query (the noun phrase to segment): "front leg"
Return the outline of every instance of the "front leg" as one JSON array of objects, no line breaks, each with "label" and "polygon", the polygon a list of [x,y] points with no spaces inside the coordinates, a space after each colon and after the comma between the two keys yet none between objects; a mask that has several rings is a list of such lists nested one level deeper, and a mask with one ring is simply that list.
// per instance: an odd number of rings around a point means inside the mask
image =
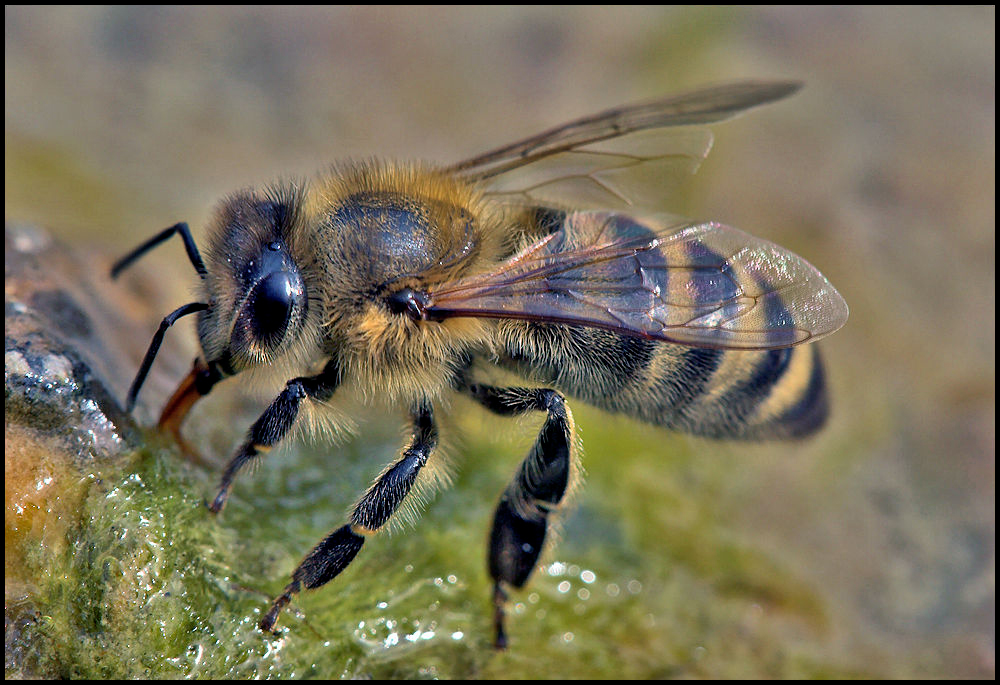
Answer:
[{"label": "front leg", "polygon": [[573,419],[563,396],[554,390],[541,388],[503,388],[474,384],[467,387],[466,392],[493,412],[502,415],[515,415],[533,411],[546,411],[547,418],[534,445],[501,497],[496,509],[489,545],[488,567],[494,583],[494,598],[495,648],[502,649],[508,645],[505,627],[506,586],[520,588],[526,583],[536,565],[543,546],[549,523],[549,516],[561,503],[570,483],[573,460]]},{"label": "front leg", "polygon": [[287,383],[285,388],[250,428],[247,439],[238,449],[224,471],[217,495],[208,508],[214,513],[220,512],[224,507],[236,475],[247,463],[270,449],[284,437],[297,419],[302,401],[307,398],[323,401],[331,398],[340,382],[340,369],[336,361],[331,360],[320,374],[312,377],[295,378]]},{"label": "front leg", "polygon": [[261,631],[272,632],[281,611],[302,588],[311,589],[318,588],[331,580],[347,567],[359,552],[366,536],[376,533],[389,521],[409,492],[437,443],[438,435],[431,405],[426,402],[417,402],[411,412],[413,430],[410,442],[400,458],[381,474],[356,505],[349,523],[334,531],[311,551],[292,574],[292,581],[274,602],[259,624]]}]

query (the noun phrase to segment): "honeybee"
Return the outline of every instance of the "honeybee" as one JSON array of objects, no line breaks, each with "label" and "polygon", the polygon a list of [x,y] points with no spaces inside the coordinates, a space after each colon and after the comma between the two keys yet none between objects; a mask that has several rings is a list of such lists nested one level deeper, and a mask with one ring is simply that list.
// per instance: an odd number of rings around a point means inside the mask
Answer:
[{"label": "honeybee", "polygon": [[[352,562],[367,538],[383,529],[406,499],[439,442],[433,406],[450,393],[461,393],[501,416],[540,412],[546,417],[537,439],[498,501],[488,546],[496,647],[506,647],[505,610],[508,589],[523,587],[537,563],[548,530],[578,467],[574,423],[566,398],[699,436],[756,440],[807,436],[822,426],[828,411],[823,368],[816,347],[799,347],[840,329],[849,314],[843,298],[812,265],[781,247],[718,223],[682,221],[654,212],[665,174],[697,167],[713,142],[706,125],[790,95],[801,86],[791,82],[744,82],[718,86],[586,117],[452,166],[372,161],[341,163],[313,180],[240,191],[220,202],[203,256],[185,223],[177,223],[136,248],[112,267],[113,277],[154,247],[177,234],[200,280],[201,297],[163,318],[127,396],[130,412],[167,329],[182,316],[196,314],[201,354],[162,412],[159,424],[177,434],[191,406],[223,379],[266,366],[287,369],[288,383],[249,430],[225,469],[210,511],[222,511],[238,472],[282,440],[308,405],[322,406],[345,383],[408,406],[413,430],[406,446],[356,503],[348,523],[329,534],[302,561],[258,625],[273,632],[280,613],[297,592],[326,585]],[[501,387],[484,382],[481,371],[493,364],[526,378],[525,387]]]}]

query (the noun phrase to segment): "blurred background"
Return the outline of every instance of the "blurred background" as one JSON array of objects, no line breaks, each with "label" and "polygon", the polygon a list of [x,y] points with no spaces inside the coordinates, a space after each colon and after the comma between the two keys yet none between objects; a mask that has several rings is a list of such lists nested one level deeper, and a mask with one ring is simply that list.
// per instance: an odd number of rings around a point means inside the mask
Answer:
[{"label": "blurred background", "polygon": [[[697,86],[739,79],[801,79],[807,87],[795,97],[715,127],[717,145],[673,212],[722,221],[792,249],[820,268],[852,308],[847,327],[823,342],[835,410],[827,431],[806,445],[719,445],[673,436],[578,407],[588,479],[551,566],[534,581],[538,595],[522,594],[511,656],[489,657],[487,598],[451,616],[478,638],[426,639],[428,665],[416,646],[397,659],[388,641],[320,668],[327,674],[545,677],[628,674],[635,677],[828,675],[994,677],[995,665],[995,8],[500,8],[378,7],[302,8],[5,8],[5,219],[42,225],[65,243],[112,257],[179,219],[190,222],[197,240],[217,199],[241,187],[313,173],[340,158],[378,156],[452,162],[591,112]],[[437,496],[413,531],[391,537],[388,550],[433,548],[443,527],[469,527],[415,573],[434,577],[469,543],[476,556],[458,582],[479,593],[489,512],[525,446],[501,447],[504,461],[486,457],[506,427],[456,402],[471,458],[458,458],[455,488]],[[279,589],[301,554],[329,528],[394,451],[392,435],[376,459],[360,457],[332,504],[323,490],[305,496],[310,512],[284,555],[251,580],[269,592]],[[193,275],[176,245],[148,262],[162,288],[148,324],[183,302]],[[258,651],[258,674],[294,674],[292,641],[330,641],[341,623],[299,632]],[[339,478],[338,461],[324,448],[267,462],[257,479],[284,479],[278,460]],[[169,341],[180,360],[151,379],[149,417],[194,352],[188,328]],[[244,509],[272,510],[269,490],[250,490]],[[223,455],[245,423],[217,440]],[[211,469],[194,477],[207,493],[215,477]],[[372,560],[363,573],[378,577],[387,568]],[[601,567],[596,585],[579,570]],[[575,597],[558,605],[568,579]],[[179,661],[191,657],[180,637]],[[384,587],[402,582],[387,572]],[[532,614],[546,626],[533,633]],[[114,379],[122,395],[129,378]]]}]

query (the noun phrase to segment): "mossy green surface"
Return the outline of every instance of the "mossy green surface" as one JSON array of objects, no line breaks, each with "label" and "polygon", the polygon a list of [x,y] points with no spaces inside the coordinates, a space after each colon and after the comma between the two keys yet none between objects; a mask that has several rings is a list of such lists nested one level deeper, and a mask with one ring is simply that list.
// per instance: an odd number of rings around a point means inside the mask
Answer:
[{"label": "mossy green surface", "polygon": [[[216,518],[204,506],[218,474],[190,465],[169,446],[146,450],[132,469],[87,477],[78,519],[67,525],[65,545],[45,544],[26,534],[6,553],[21,557],[21,572],[36,584],[19,640],[30,655],[22,661],[23,674],[75,678],[218,678],[299,677],[450,678],[774,677],[847,676],[854,672],[815,649],[825,630],[823,599],[805,581],[725,526],[714,504],[721,474],[717,457],[696,460],[689,443],[643,427],[601,435],[602,414],[582,411],[592,459],[586,461],[592,487],[583,489],[556,545],[527,587],[512,597],[509,626],[513,644],[505,654],[492,650],[490,587],[485,570],[485,540],[495,499],[519,459],[518,445],[530,439],[532,422],[514,422],[524,440],[469,438],[452,451],[458,465],[454,486],[438,494],[415,520],[369,540],[356,561],[328,586],[299,595],[281,619],[279,635],[263,635],[255,625],[304,552],[342,521],[344,511],[397,448],[391,431],[339,445],[294,446],[271,455],[252,476],[241,477],[228,508]],[[456,423],[499,436],[497,418],[468,417]],[[611,418],[610,426],[621,430],[624,420]]]}]

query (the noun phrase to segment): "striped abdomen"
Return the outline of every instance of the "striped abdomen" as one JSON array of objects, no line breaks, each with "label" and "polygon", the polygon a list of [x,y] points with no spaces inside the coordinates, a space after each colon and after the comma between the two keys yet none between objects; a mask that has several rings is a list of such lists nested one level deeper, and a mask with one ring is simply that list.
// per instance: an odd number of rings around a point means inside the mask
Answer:
[{"label": "striped abdomen", "polygon": [[615,412],[621,412],[647,422],[705,437],[756,439],[799,437],[812,433],[822,425],[828,413],[823,367],[816,345],[758,352],[706,349],[656,342],[599,329],[539,323],[504,322],[502,326],[505,354],[500,363],[511,370],[551,386],[596,407]]}]

